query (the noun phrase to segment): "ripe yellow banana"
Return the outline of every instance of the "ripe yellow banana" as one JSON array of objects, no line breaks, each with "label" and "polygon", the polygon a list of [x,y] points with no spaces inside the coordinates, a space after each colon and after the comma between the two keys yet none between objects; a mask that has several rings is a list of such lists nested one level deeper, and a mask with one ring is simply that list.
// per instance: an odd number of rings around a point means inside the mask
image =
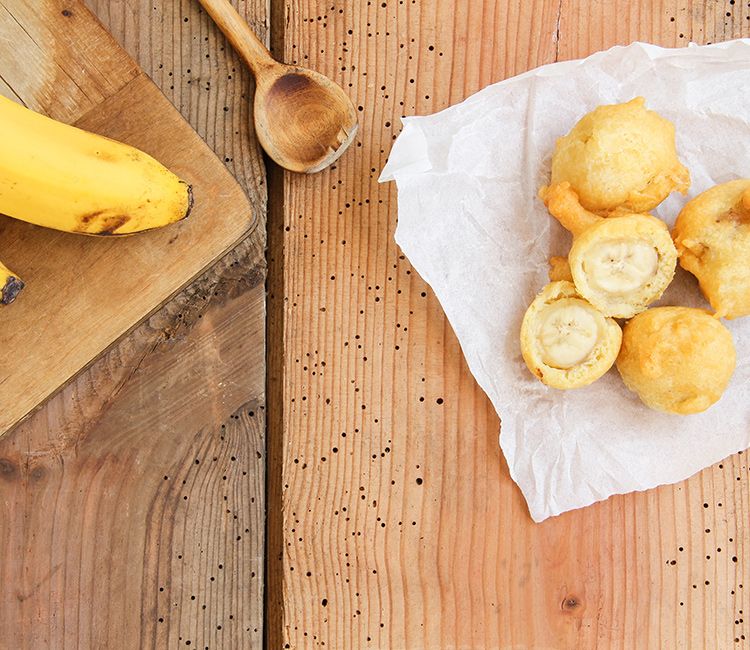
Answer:
[{"label": "ripe yellow banana", "polygon": [[96,235],[123,235],[164,226],[187,217],[192,203],[191,187],[148,155],[128,145],[61,123],[23,107],[0,95],[0,213],[35,224],[68,232]]},{"label": "ripe yellow banana", "polygon": [[10,304],[24,287],[24,282],[1,263],[0,264],[0,305],[5,305]]}]

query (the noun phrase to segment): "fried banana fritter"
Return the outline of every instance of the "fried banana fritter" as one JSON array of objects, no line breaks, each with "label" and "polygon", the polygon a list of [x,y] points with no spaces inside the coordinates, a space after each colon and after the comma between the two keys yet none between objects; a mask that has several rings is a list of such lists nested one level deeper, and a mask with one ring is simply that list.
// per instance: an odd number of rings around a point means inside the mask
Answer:
[{"label": "fried banana fritter", "polygon": [[622,335],[621,329],[615,320],[605,316],[579,295],[571,281],[557,281],[549,284],[537,295],[525,314],[521,329],[521,348],[523,357],[529,369],[540,381],[553,388],[566,389],[585,386],[599,378],[612,367],[619,351]]},{"label": "fried banana fritter", "polygon": [[702,292],[718,316],[730,319],[750,315],[750,179],[741,179],[718,185],[702,193],[687,203],[678,216],[673,231],[673,236],[679,255],[680,265],[698,279]]},{"label": "fried banana fritter", "polygon": [[[571,276],[578,292],[606,316],[629,318],[643,310],[660,297],[673,278],[678,254],[665,223],[649,214],[623,214],[615,217],[603,218],[585,209],[580,203],[576,194],[567,181],[541,190],[540,194],[552,215],[573,234],[574,238],[568,259]],[[555,279],[562,278],[562,269],[558,269]]]},{"label": "fried banana fritter", "polygon": [[557,140],[552,160],[551,185],[567,181],[578,195],[584,208],[601,216],[608,216],[622,212],[631,213],[649,212],[659,204],[673,191],[686,192],[690,184],[689,171],[678,160],[675,142],[675,129],[672,123],[655,112],[645,108],[642,96],[625,103],[599,106],[581,119],[568,134]]},{"label": "fried banana fritter", "polygon": [[626,386],[637,394],[646,405],[656,410],[684,415],[702,412],[718,401],[728,384],[736,366],[736,355],[732,335],[722,323],[704,310],[684,307],[657,307],[638,314],[624,326],[622,346],[617,361],[617,367]]}]

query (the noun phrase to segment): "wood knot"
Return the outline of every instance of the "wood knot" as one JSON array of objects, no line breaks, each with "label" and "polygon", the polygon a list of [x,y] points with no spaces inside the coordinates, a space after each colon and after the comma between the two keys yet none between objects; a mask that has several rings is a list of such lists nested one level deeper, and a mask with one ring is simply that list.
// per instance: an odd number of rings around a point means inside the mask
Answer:
[{"label": "wood knot", "polygon": [[577,612],[582,606],[582,602],[577,596],[573,595],[568,595],[562,600],[561,607],[562,611],[567,612]]},{"label": "wood knot", "polygon": [[0,478],[9,481],[16,479],[18,474],[18,468],[15,463],[8,459],[4,458],[0,458]]},{"label": "wood knot", "polygon": [[37,482],[41,481],[46,475],[46,471],[44,467],[39,464],[31,469],[30,473],[30,477],[32,481]]}]

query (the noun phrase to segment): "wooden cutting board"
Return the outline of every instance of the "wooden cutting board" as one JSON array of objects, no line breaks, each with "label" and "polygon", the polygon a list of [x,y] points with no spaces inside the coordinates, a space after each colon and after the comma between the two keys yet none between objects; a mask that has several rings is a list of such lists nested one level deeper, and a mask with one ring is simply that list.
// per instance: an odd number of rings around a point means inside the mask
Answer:
[{"label": "wooden cutting board", "polygon": [[0,93],[52,117],[125,142],[146,151],[193,185],[195,204],[189,219],[169,227],[127,238],[95,238],[53,231],[0,216],[0,259],[24,279],[27,285],[14,304],[0,309],[0,436],[13,426],[96,357],[235,244],[253,227],[254,219],[248,200],[230,173],[160,91],[119,46],[82,3],[76,0],[0,0]]}]

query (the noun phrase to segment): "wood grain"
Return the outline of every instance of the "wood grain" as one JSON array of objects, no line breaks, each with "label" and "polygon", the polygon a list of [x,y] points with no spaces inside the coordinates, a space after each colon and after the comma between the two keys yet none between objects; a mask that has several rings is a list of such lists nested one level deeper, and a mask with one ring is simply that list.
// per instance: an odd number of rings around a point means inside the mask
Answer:
[{"label": "wood grain", "polygon": [[269,401],[269,452],[281,465],[281,479],[269,478],[269,492],[283,499],[280,516],[269,511],[269,604],[281,609],[268,618],[269,647],[390,648],[748,648],[750,628],[743,616],[750,610],[750,484],[746,454],[735,455],[680,484],[623,496],[534,525],[511,478],[497,444],[498,418],[468,372],[458,345],[433,295],[392,242],[397,212],[394,186],[375,183],[399,128],[399,116],[437,111],[491,83],[539,65],[639,39],[671,46],[750,35],[747,3],[605,0],[594,3],[566,0],[520,3],[498,0],[447,3],[437,0],[372,2],[285,0],[272,25],[284,29],[284,58],[321,70],[348,88],[361,112],[359,141],[336,167],[315,177],[285,176],[280,190],[284,208],[270,211],[271,263],[285,272],[272,283],[271,319],[283,330],[283,344],[269,354],[276,401]]},{"label": "wood grain", "polygon": [[[216,157],[144,74],[130,75],[136,65],[127,63],[127,56],[81,4],[47,1],[36,14],[28,0],[6,1],[3,7],[13,24],[0,45],[0,73],[23,102],[74,122],[78,126],[133,144],[151,154],[193,185],[195,203],[190,218],[172,227],[127,238],[86,238],[37,227],[4,217],[0,225],[6,260],[28,283],[22,299],[0,314],[3,325],[3,344],[0,348],[0,434],[6,431],[112,343],[239,241],[253,227],[254,215],[239,186]],[[39,70],[32,65],[28,76],[38,74],[45,85],[39,92],[25,85],[24,78],[4,59],[17,57],[40,62]],[[87,43],[80,56],[63,36],[67,28]],[[67,93],[58,73],[64,71],[77,93]],[[105,64],[92,70],[94,58],[86,58],[91,47]],[[54,75],[45,77],[43,66],[54,66]],[[63,89],[59,98],[46,85],[58,86]],[[29,36],[27,47],[18,41]],[[85,70],[87,81],[77,80]]]},{"label": "wood grain", "polygon": [[[252,90],[249,78],[235,64],[222,39],[194,3],[95,2],[89,2],[115,36],[157,80],[162,88],[237,176],[258,219],[258,227],[231,252],[99,358],[0,443],[0,646],[12,648],[256,648],[262,645],[264,470],[264,370],[265,184],[262,159],[251,135],[252,118],[246,95]],[[267,17],[264,2],[246,2],[240,10],[253,23],[262,27]]]},{"label": "wood grain", "polygon": [[260,647],[264,460],[263,373],[250,370],[263,367],[263,273],[247,274],[248,265],[258,264],[262,251],[257,245],[232,255],[212,275],[197,283],[111,351],[0,444],[1,558],[3,644],[14,648],[73,647],[140,648],[177,647],[189,640],[197,647]]},{"label": "wood grain", "polygon": [[[1,0],[0,5],[0,32],[4,36],[0,51],[0,75],[15,96],[28,107],[70,124],[92,110],[105,99],[111,96],[136,77],[139,71],[134,62],[99,25],[80,4],[58,0],[42,0],[35,2],[20,0]],[[75,7],[81,6],[80,13]]]}]

